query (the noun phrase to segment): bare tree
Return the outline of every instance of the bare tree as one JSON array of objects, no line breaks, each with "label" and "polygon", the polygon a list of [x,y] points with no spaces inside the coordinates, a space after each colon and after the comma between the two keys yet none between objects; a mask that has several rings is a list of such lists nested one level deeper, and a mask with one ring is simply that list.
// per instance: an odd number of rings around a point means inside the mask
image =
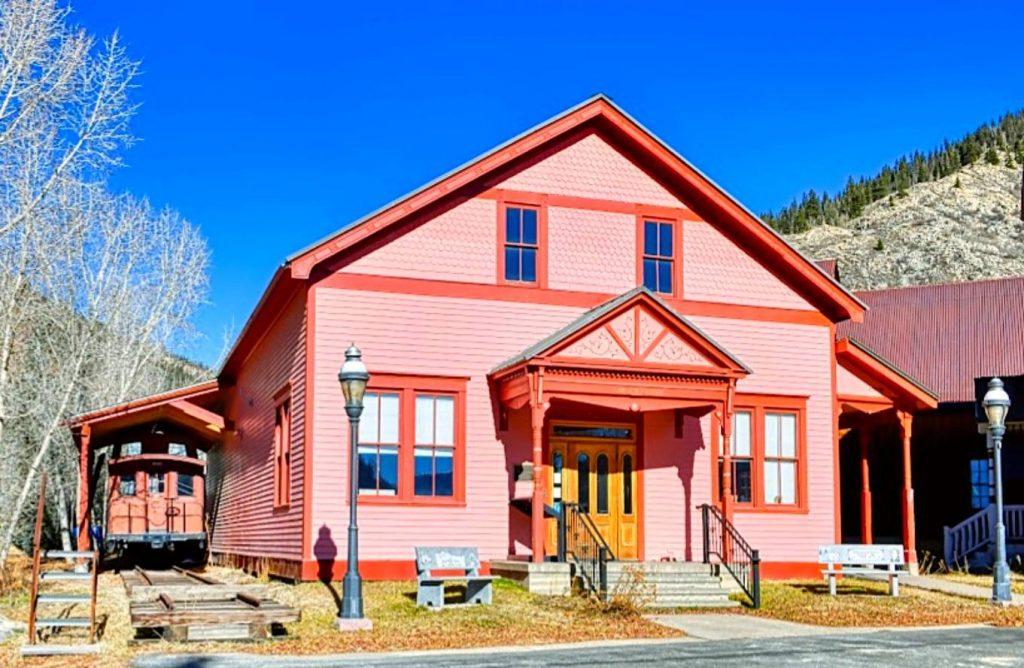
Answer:
[{"label": "bare tree", "polygon": [[70,525],[67,498],[74,498],[77,464],[73,445],[63,423],[72,413],[164,389],[157,367],[168,348],[191,337],[190,317],[206,296],[208,251],[198,231],[170,210],[156,211],[147,202],[107,192],[106,178],[132,140],[127,124],[136,109],[128,97],[138,71],[114,37],[97,46],[85,32],[69,27],[67,10],[52,0],[0,0],[0,510],[0,565],[4,562],[22,523],[27,501],[43,466],[51,469],[56,487],[54,508],[63,534]]}]

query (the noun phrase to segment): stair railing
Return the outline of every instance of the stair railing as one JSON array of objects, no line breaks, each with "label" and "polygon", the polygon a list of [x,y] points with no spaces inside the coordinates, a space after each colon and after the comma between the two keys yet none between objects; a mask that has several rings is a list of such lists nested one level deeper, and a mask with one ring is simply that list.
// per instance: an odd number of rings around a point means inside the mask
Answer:
[{"label": "stair railing", "polygon": [[751,601],[753,608],[759,608],[761,604],[760,583],[760,562],[759,551],[751,547],[728,519],[724,517],[717,507],[707,504],[699,505],[702,515],[703,541],[703,563],[710,564],[716,562],[725,568],[738,584]]},{"label": "stair railing", "polygon": [[[996,521],[996,509],[993,503],[952,527],[944,526],[944,557],[947,567],[952,568],[976,552],[993,544]],[[1024,504],[1004,506],[1003,520],[1008,540],[1018,540],[1024,538]]]},{"label": "stair railing", "polygon": [[590,515],[577,503],[562,502],[561,507],[561,516],[559,522],[559,557],[574,564],[577,572],[590,592],[602,600],[606,598],[608,590],[607,565],[608,561],[614,560],[614,555]]}]

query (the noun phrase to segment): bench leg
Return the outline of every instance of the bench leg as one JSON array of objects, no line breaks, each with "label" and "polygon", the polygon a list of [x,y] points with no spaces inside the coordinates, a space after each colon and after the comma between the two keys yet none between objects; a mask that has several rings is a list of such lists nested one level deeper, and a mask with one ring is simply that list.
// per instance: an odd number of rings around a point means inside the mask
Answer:
[{"label": "bench leg", "polygon": [[418,588],[417,593],[417,605],[422,607],[435,608],[439,609],[444,607],[444,588],[443,584],[432,585],[425,585],[421,584]]},{"label": "bench leg", "polygon": [[469,603],[488,605],[492,603],[492,583],[489,581],[467,581],[466,600]]},{"label": "bench leg", "polygon": [[828,574],[829,584],[829,591],[830,595],[834,596],[837,594],[836,587],[836,574]]},{"label": "bench leg", "polygon": [[899,596],[899,575],[890,575],[889,580],[889,592],[891,596],[895,597]]}]

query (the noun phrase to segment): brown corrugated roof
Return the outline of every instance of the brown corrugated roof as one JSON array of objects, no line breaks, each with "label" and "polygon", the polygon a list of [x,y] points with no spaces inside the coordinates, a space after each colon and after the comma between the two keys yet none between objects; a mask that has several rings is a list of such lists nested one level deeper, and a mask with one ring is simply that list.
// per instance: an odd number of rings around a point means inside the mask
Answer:
[{"label": "brown corrugated roof", "polygon": [[938,394],[941,402],[974,401],[974,377],[1024,374],[1024,277],[1011,278],[865,291],[855,293],[869,308],[862,323],[842,322],[837,329],[837,338],[852,337],[863,343],[905,372]]}]

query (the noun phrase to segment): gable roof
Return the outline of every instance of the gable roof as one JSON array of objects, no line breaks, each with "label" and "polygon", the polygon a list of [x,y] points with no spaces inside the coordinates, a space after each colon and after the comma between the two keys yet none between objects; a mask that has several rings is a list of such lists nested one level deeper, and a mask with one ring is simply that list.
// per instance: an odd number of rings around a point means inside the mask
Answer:
[{"label": "gable roof", "polygon": [[861,319],[865,305],[817,265],[797,251],[763,221],[603,94],[599,94],[565,111],[311,245],[289,256],[275,275],[225,361],[221,373],[231,370],[257,336],[249,330],[256,329],[257,315],[297,288],[296,281],[307,281],[318,268],[348,250],[379,238],[397,225],[444,202],[467,197],[483,181],[501,170],[510,170],[553,145],[597,131],[635,159],[653,177],[683,199],[700,217],[714,224],[742,248],[751,253],[834,322]]},{"label": "gable roof", "polygon": [[871,307],[862,323],[840,323],[836,336],[856,338],[935,391],[941,402],[972,402],[975,397],[974,379],[980,377],[1024,375],[1024,277],[907,287],[857,292],[858,296]]},{"label": "gable roof", "polygon": [[751,373],[750,369],[742,362],[686,318],[678,314],[654,293],[644,286],[633,289],[588,311],[562,328],[527,348],[517,355],[499,364],[491,370],[490,375],[497,374],[554,351],[576,335],[597,327],[601,323],[607,322],[637,304],[645,303],[652,306],[670,321],[687,334],[687,338],[698,343],[703,353],[710,353],[718,365],[731,373],[745,375]]}]

